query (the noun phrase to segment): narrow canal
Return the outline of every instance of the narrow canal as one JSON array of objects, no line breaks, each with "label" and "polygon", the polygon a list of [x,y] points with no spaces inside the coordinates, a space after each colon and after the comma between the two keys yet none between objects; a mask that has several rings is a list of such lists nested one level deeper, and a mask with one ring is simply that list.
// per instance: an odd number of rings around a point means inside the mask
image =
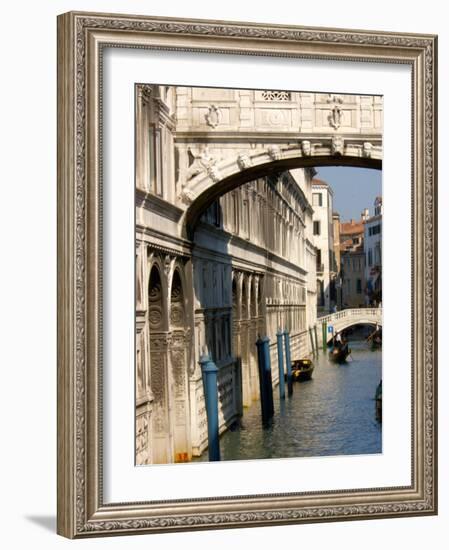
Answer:
[{"label": "narrow canal", "polygon": [[[382,434],[381,425],[376,419],[374,398],[377,386],[382,377],[381,351],[372,351],[364,340],[351,340],[350,345],[352,352],[347,363],[339,365],[329,360],[327,354],[321,351],[318,358],[314,358],[315,369],[311,380],[293,383],[294,392],[291,397],[280,401],[278,387],[274,388],[275,415],[266,427],[262,427],[260,402],[256,401],[245,410],[240,423],[224,433],[220,439],[221,460],[235,460],[366,454],[382,453]],[[197,460],[208,461],[207,449]]]}]

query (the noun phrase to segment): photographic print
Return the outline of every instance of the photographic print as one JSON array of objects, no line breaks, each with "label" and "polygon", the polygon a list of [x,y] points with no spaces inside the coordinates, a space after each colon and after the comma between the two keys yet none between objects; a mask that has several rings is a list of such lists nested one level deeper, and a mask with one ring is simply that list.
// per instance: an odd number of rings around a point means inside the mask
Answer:
[{"label": "photographic print", "polygon": [[135,86],[136,210],[136,254],[135,461],[138,466],[201,461],[270,459],[371,454],[382,453],[382,215],[383,211],[382,174],[383,96],[319,93],[307,91],[210,88],[141,83]]}]

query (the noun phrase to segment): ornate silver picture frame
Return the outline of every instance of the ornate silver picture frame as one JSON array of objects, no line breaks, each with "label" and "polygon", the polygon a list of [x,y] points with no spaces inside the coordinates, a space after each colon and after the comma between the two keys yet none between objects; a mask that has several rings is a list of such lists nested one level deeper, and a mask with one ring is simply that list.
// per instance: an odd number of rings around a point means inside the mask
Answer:
[{"label": "ornate silver picture frame", "polygon": [[[280,26],[246,23],[160,18],[123,15],[69,12],[58,17],[58,533],[69,538],[111,535],[288,524],[295,523],[428,515],[437,513],[437,205],[437,36],[427,35]],[[149,485],[146,498],[115,501],[104,498],[111,470],[105,467],[108,449],[103,443],[109,408],[104,407],[104,378],[108,366],[104,348],[104,317],[105,309],[103,243],[107,228],[104,223],[104,183],[103,132],[104,54],[107,49],[130,51],[196,52],[203,55],[238,56],[248,61],[260,57],[343,62],[360,66],[373,63],[408,67],[410,71],[411,103],[411,166],[406,167],[411,174],[411,204],[407,204],[411,220],[411,266],[406,270],[412,281],[411,311],[402,312],[411,325],[410,376],[410,419],[406,427],[412,433],[408,450],[411,484],[368,487],[362,483],[354,488],[271,492],[261,484],[260,492],[248,494],[220,494],[187,498],[183,493],[157,498]],[[211,126],[219,120],[219,113],[212,108],[209,116]],[[129,454],[130,465],[134,467],[134,453]],[[313,166],[308,154],[305,166]]]}]

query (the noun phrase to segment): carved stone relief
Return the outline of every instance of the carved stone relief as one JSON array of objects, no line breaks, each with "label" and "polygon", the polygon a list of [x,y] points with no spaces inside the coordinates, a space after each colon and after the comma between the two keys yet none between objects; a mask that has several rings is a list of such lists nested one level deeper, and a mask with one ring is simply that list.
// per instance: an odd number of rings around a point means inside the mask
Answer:
[{"label": "carved stone relief", "polygon": [[291,99],[291,92],[285,91],[269,90],[265,90],[261,93],[263,100],[268,101],[290,101]]},{"label": "carved stone relief", "polygon": [[252,164],[251,160],[247,153],[243,152],[238,155],[237,162],[238,165],[240,170],[244,170],[249,168]]},{"label": "carved stone relief", "polygon": [[136,423],[136,464],[146,464],[150,462],[149,434],[150,413],[145,413],[137,416]]},{"label": "carved stone relief", "polygon": [[339,136],[336,136],[332,138],[331,147],[331,153],[334,155],[343,155],[344,151],[344,143],[343,138]]},{"label": "carved stone relief", "polygon": [[220,109],[217,105],[212,104],[209,108],[207,114],[206,112],[205,118],[207,125],[211,127],[212,128],[216,128],[220,123],[222,119],[222,113]]},{"label": "carved stone relief", "polygon": [[142,105],[148,105],[151,99],[152,92],[152,88],[151,85],[147,85],[143,84],[145,85],[140,85],[138,88],[138,92],[142,102]]},{"label": "carved stone relief", "polygon": [[277,160],[281,159],[282,155],[279,146],[275,145],[270,145],[268,148],[268,153],[271,159],[273,160]]},{"label": "carved stone relief", "polygon": [[342,114],[341,109],[338,105],[334,105],[332,109],[331,113],[329,116],[329,122],[332,127],[336,130],[341,126],[341,122]]},{"label": "carved stone relief", "polygon": [[372,156],[372,152],[373,146],[370,142],[364,142],[363,145],[362,153],[363,157],[369,158]]},{"label": "carved stone relief", "polygon": [[179,349],[173,349],[171,353],[171,363],[173,375],[174,384],[174,388],[175,398],[180,398],[184,397],[185,393],[185,353],[183,348]]},{"label": "carved stone relief", "polygon": [[302,153],[304,156],[310,156],[311,154],[312,147],[311,146],[311,142],[307,140],[303,140],[301,143],[301,147]]},{"label": "carved stone relief", "polygon": [[154,266],[151,271],[148,292],[148,319],[150,327],[150,330],[156,331],[161,329],[163,325],[163,313],[162,302],[163,296],[162,291],[162,287],[159,270]]},{"label": "carved stone relief", "polygon": [[218,162],[218,159],[211,154],[208,146],[205,144],[198,150],[192,147],[188,148],[188,152],[191,162],[186,174],[185,180],[187,182],[194,177],[204,171],[208,170]]}]

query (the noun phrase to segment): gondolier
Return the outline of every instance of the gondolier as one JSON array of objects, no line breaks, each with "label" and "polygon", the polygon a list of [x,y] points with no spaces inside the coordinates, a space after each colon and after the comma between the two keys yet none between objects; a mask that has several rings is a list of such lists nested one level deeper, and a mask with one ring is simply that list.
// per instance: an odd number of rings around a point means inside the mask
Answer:
[{"label": "gondolier", "polygon": [[329,356],[334,362],[340,363],[345,362],[351,351],[349,347],[347,342],[343,340],[341,333],[337,333],[334,338],[332,350],[330,351]]}]

